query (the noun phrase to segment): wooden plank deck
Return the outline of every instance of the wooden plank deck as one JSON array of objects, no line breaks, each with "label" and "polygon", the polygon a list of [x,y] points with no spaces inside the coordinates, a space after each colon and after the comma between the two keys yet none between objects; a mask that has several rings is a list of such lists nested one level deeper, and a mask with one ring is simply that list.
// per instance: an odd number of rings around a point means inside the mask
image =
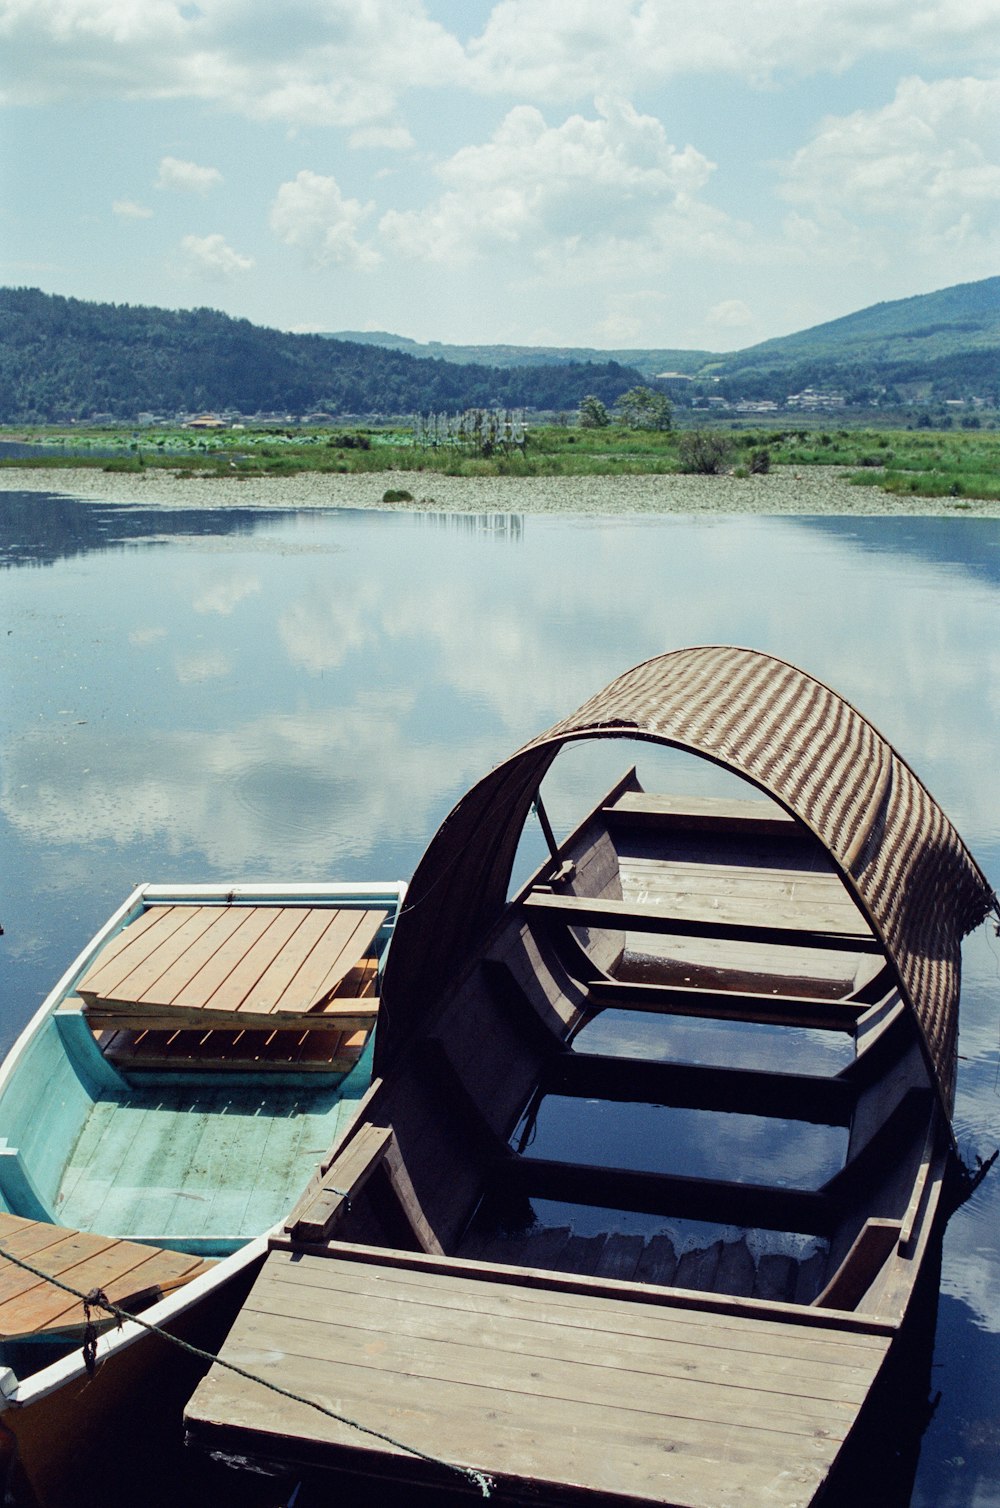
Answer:
[{"label": "wooden plank deck", "polygon": [[96,1029],[137,1026],[152,1030],[170,1030],[185,1026],[269,1029],[308,1020],[310,1029],[348,1033],[373,1026],[377,1009],[375,961],[368,956],[388,911],[359,907],[177,905],[152,905],[112,941],[80,982],[77,990]]},{"label": "wooden plank deck", "polygon": [[[22,1340],[40,1336],[82,1336],[86,1322],[82,1302],[5,1258],[7,1253],[27,1260],[35,1267],[86,1293],[100,1287],[110,1301],[130,1309],[143,1307],[169,1291],[192,1280],[214,1264],[207,1259],[0,1213],[0,1341]],[[112,1317],[95,1313],[95,1327],[102,1331],[117,1323]]]},{"label": "wooden plank deck", "polygon": [[774,946],[786,945],[851,952],[882,952],[881,945],[856,909],[853,917],[824,918],[819,925],[803,920],[799,907],[790,905],[781,921],[773,922],[774,908],[761,906],[755,919],[731,920],[720,914],[720,908],[695,896],[679,907],[672,899],[645,903],[609,898],[594,900],[585,896],[552,893],[538,888],[523,899],[522,905],[530,915],[557,917],[569,925],[580,927],[599,927]]},{"label": "wooden plank deck", "polygon": [[[783,1306],[704,1298],[600,1280],[492,1269],[486,1265],[334,1246],[328,1254],[273,1250],[220,1355],[437,1458],[490,1473],[500,1486],[527,1481],[540,1502],[578,1494],[605,1502],[650,1502],[684,1508],[717,1508],[723,1503],[778,1508],[809,1502],[826,1475],[888,1351],[889,1327]],[[216,1366],[199,1387],[186,1411],[189,1439],[197,1446],[263,1460],[371,1471],[402,1481],[444,1483],[449,1479],[409,1455]]]},{"label": "wooden plank deck", "polygon": [[749,835],[771,837],[805,832],[790,814],[770,800],[673,795],[630,790],[621,793],[602,809],[608,822],[647,827],[659,833],[668,830],[694,832],[739,832],[744,838]]}]

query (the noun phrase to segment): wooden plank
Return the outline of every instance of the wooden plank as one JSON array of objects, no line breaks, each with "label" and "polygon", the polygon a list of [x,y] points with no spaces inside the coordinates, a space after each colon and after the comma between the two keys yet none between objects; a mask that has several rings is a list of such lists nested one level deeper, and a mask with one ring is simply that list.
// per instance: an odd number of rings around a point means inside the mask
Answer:
[{"label": "wooden plank", "polygon": [[376,1024],[378,1001],[375,997],[338,999],[330,1002],[330,1008],[317,1012],[277,1017],[254,1015],[244,1016],[241,1011],[216,1010],[210,1007],[182,1009],[167,1007],[136,1007],[121,1003],[87,1008],[87,1021],[95,1031],[142,1030],[170,1032],[181,1029],[262,1030],[269,1033],[278,1030],[300,1031],[307,1029],[322,1035],[347,1031],[369,1030]]},{"label": "wooden plank", "polygon": [[857,911],[856,905],[837,871],[709,860],[654,856],[644,852],[619,854],[619,871],[629,882],[625,890],[687,894],[692,893],[713,896],[806,901],[813,904],[836,904]]},{"label": "wooden plank", "polygon": [[793,925],[747,924],[717,921],[712,915],[678,917],[670,907],[637,906],[630,902],[607,900],[597,902],[588,898],[535,891],[524,899],[523,905],[530,915],[556,917],[571,926],[607,927],[688,937],[721,939],[777,946],[792,945],[801,948],[846,951],[881,952],[881,944],[864,925],[859,914],[857,929],[799,928]]},{"label": "wooden plank", "polygon": [[[220,1368],[213,1368],[185,1412],[187,1438],[195,1447],[264,1462],[284,1461],[297,1470],[345,1469],[406,1486],[423,1485],[439,1492],[455,1483],[442,1469],[408,1454],[407,1445],[431,1458],[485,1470],[504,1496],[523,1497],[526,1484],[544,1501],[590,1499],[605,1504],[666,1503],[692,1508],[714,1508],[731,1499],[733,1482],[738,1481],[742,1503],[791,1508],[810,1499],[820,1487],[840,1443],[832,1434],[807,1445],[786,1431],[729,1427],[643,1410],[641,1395],[589,1406],[558,1397],[521,1400],[483,1375],[473,1384],[369,1369],[337,1354],[328,1359],[283,1358],[280,1381],[297,1392],[331,1401],[339,1412],[403,1443],[378,1441],[301,1404],[274,1404],[272,1395]],[[280,1328],[243,1347],[238,1334],[229,1339],[222,1355],[237,1365],[255,1365],[280,1342]]]},{"label": "wooden plank", "polygon": [[0,1211],[0,1246],[6,1252],[32,1260],[39,1254],[62,1239],[65,1233],[62,1229],[44,1221],[31,1220]]},{"label": "wooden plank", "polygon": [[386,1145],[383,1164],[388,1180],[419,1249],[426,1253],[443,1255],[443,1248],[426,1218],[398,1148],[393,1140]]},{"label": "wooden plank", "polygon": [[445,1377],[460,1386],[476,1390],[484,1381],[508,1395],[510,1409],[540,1407],[555,1396],[577,1404],[616,1407],[626,1398],[640,1410],[741,1429],[764,1428],[807,1437],[823,1426],[843,1438],[858,1412],[860,1387],[831,1384],[829,1368],[742,1351],[739,1372],[719,1347],[702,1345],[696,1334],[681,1343],[650,1345],[623,1332],[604,1336],[599,1349],[575,1328],[551,1324],[541,1312],[530,1321],[447,1309],[383,1294],[346,1304],[339,1293],[333,1304],[321,1289],[259,1283],[239,1316],[240,1344],[264,1350],[280,1334],[283,1351],[315,1363],[333,1353],[347,1366],[433,1381]]},{"label": "wooden plank", "polygon": [[268,924],[235,961],[227,975],[213,990],[205,1005],[218,1012],[241,1011],[245,1002],[303,920],[303,913],[292,908],[282,907],[260,907],[260,913],[269,916]]},{"label": "wooden plank", "polygon": [[367,1125],[362,1127],[328,1166],[318,1184],[310,1193],[306,1207],[294,1210],[286,1228],[296,1240],[307,1242],[326,1240],[337,1220],[353,1196],[359,1192],[381,1162],[392,1139],[392,1128]]},{"label": "wooden plank", "polygon": [[902,1223],[896,1220],[871,1217],[866,1221],[834,1274],[814,1301],[816,1305],[831,1308],[855,1309],[891,1253],[898,1246],[902,1232]]},{"label": "wooden plank", "polygon": [[383,1281],[364,1265],[304,1256],[293,1265],[278,1263],[276,1252],[269,1257],[244,1309],[245,1315],[313,1319],[318,1327],[335,1324],[372,1333],[387,1332],[432,1345],[463,1335],[463,1345],[476,1351],[470,1362],[482,1369],[482,1350],[579,1363],[586,1369],[618,1369],[624,1352],[634,1372],[700,1378],[704,1383],[735,1386],[762,1395],[766,1403],[789,1396],[791,1378],[803,1400],[840,1407],[856,1405],[864,1398],[864,1379],[873,1356],[884,1355],[885,1338],[869,1349],[851,1348],[845,1361],[839,1342],[827,1332],[772,1325],[763,1332],[749,1319],[722,1328],[711,1314],[689,1310],[683,1322],[668,1306],[651,1314],[642,1303],[615,1309],[613,1317],[601,1306],[579,1299],[553,1311],[543,1290],[510,1295],[514,1303],[505,1306],[506,1286],[469,1283],[457,1294],[435,1283],[412,1285]]},{"label": "wooden plank", "polygon": [[616,1232],[609,1234],[595,1270],[595,1275],[618,1279],[629,1280],[635,1276],[637,1267],[645,1245],[645,1241],[642,1235]]},{"label": "wooden plank", "polygon": [[359,919],[357,928],[343,949],[341,955],[331,965],[326,976],[321,981],[316,992],[315,1008],[320,1006],[339,986],[347,974],[360,963],[374,942],[379,930],[386,918],[388,912],[367,910],[358,914]]},{"label": "wooden plank", "polygon": [[156,982],[155,988],[148,991],[143,998],[150,1004],[164,1003],[171,1006],[180,992],[188,985],[197,973],[246,920],[248,908],[234,905],[206,905],[194,907],[175,907],[177,911],[194,909],[205,923],[201,936],[189,940],[183,953],[174,959]]},{"label": "wooden plank", "polygon": [[105,994],[112,989],[179,927],[183,925],[186,915],[184,908],[172,906],[150,908],[113,938],[103,950],[77,986],[77,993],[86,998]]},{"label": "wooden plank", "polygon": [[498,1164],[497,1174],[507,1186],[526,1196],[657,1215],[716,1221],[720,1223],[829,1236],[836,1222],[832,1203],[823,1193],[660,1173],[637,1172],[630,1169],[587,1166],[550,1159],[519,1157]]},{"label": "wooden plank", "polygon": [[[182,917],[181,923],[162,941],[135,964],[129,973],[119,979],[112,989],[104,987],[99,993],[139,1002],[147,999],[153,1002],[171,1001],[176,987],[172,983],[179,960],[183,960],[190,949],[199,945],[204,937],[212,940],[205,944],[214,948],[233,926],[218,909],[205,906],[178,906],[173,908],[172,918]],[[188,971],[181,966],[182,977]],[[147,932],[147,937],[152,941],[153,934]]]},{"label": "wooden plank", "polygon": [[634,825],[642,824],[660,828],[695,831],[737,830],[743,834],[782,836],[798,832],[811,836],[789,812],[765,800],[685,796],[630,790],[602,809],[606,820]]},{"label": "wooden plank", "polygon": [[243,1010],[272,1012],[333,922],[335,913],[328,908],[310,908],[301,912],[298,925],[243,1002]]},{"label": "wooden plank", "polygon": [[[774,925],[792,925],[806,929],[856,931],[860,921],[866,927],[865,919],[836,876],[808,875],[793,871],[767,871],[755,868],[711,866],[694,863],[674,866],[622,860],[621,873],[623,898],[636,904],[668,907],[678,916],[704,917],[707,913],[720,921],[756,923],[763,918]],[[578,893],[593,894],[581,888]]]},{"label": "wooden plank", "polygon": [[[498,1473],[499,1480],[575,1485],[609,1502],[627,1498],[719,1508],[739,1482],[741,1501],[791,1505],[813,1495],[825,1466],[804,1490],[803,1475],[820,1454],[827,1465],[881,1363],[889,1337],[874,1337],[854,1376],[825,1364],[841,1338],[802,1333],[789,1324],[764,1329],[749,1319],[731,1329],[732,1346],[705,1314],[674,1339],[618,1331],[607,1337],[591,1317],[614,1309],[617,1323],[674,1323],[678,1316],[636,1303],[622,1321],[618,1305],[569,1302],[553,1316],[548,1293],[513,1292],[507,1284],[460,1283],[454,1297],[431,1280],[418,1298],[376,1291],[354,1308],[351,1283],[371,1280],[369,1265],[306,1257],[275,1272],[273,1254],[222,1353],[237,1364],[273,1357],[284,1383],[413,1444]],[[364,1453],[366,1468],[386,1470],[373,1445],[313,1411],[253,1391],[253,1385],[213,1369],[187,1411],[194,1440],[279,1459],[322,1463],[327,1445]],[[326,1297],[312,1283],[318,1272],[341,1264],[344,1269]],[[795,1349],[815,1343],[798,1362],[781,1350],[787,1338]],[[517,1302],[514,1314],[503,1311],[508,1296]],[[345,1464],[338,1451],[326,1464]]]},{"label": "wooden plank", "polygon": [[303,965],[288,988],[275,1003],[274,1010],[309,1009],[320,1004],[364,954],[373,941],[386,915],[386,911],[356,910],[341,908],[331,919],[320,943]]},{"label": "wooden plank", "polygon": [[111,938],[105,943],[80,980],[86,989],[91,990],[99,975],[115,961],[124,950],[131,947],[138,937],[149,928],[157,926],[163,916],[175,908],[167,906],[153,906],[147,908],[131,921],[127,923]]},{"label": "wooden plank", "polygon": [[[877,1316],[713,1294],[701,1294],[635,1281],[623,1281],[451,1257],[434,1257],[393,1248],[372,1247],[334,1240],[318,1247],[305,1248],[285,1237],[273,1236],[270,1250],[344,1264],[341,1279],[311,1267],[305,1273],[295,1264],[296,1282],[314,1281],[307,1274],[316,1270],[319,1286],[353,1285],[360,1291],[378,1291],[370,1286],[385,1284],[428,1293],[455,1310],[496,1305],[498,1313],[536,1314],[541,1303],[551,1318],[575,1322],[595,1333],[618,1328],[656,1338],[684,1335],[684,1326],[695,1325],[701,1335],[718,1328],[720,1343],[739,1347],[741,1336],[754,1348],[767,1348],[768,1337],[780,1337],[780,1349],[804,1358],[822,1344],[824,1356],[846,1366],[863,1365],[872,1348],[883,1351],[886,1338],[896,1334],[895,1324]],[[569,1227],[544,1228],[537,1235],[569,1238]],[[671,1238],[664,1233],[648,1240],[646,1250]]]},{"label": "wooden plank", "polygon": [[[25,1231],[11,1231],[7,1216],[0,1223],[0,1243],[5,1251],[30,1259],[33,1265],[86,1293],[99,1286],[110,1300],[126,1308],[168,1292],[215,1264],[199,1257],[55,1226],[48,1227],[48,1237],[39,1232],[28,1251]],[[2,1261],[0,1252],[0,1338],[9,1339],[28,1337],[44,1331],[82,1330],[85,1320],[81,1301],[34,1274]],[[99,1328],[115,1322],[109,1317],[96,1316]]]},{"label": "wooden plank", "polygon": [[576,1097],[674,1106],[709,1111],[732,1112],[835,1126],[848,1126],[856,1097],[850,1083],[838,1078],[696,1064],[680,1064],[572,1051],[563,1053],[551,1063],[545,1079],[545,1091]]},{"label": "wooden plank", "polygon": [[588,994],[594,1006],[722,1020],[738,1020],[756,1024],[784,1025],[815,1029],[852,1032],[866,1007],[856,1002],[787,995],[600,979],[591,979],[588,984]]},{"label": "wooden plank", "polygon": [[201,1008],[209,1004],[244,957],[275,920],[282,908],[274,906],[239,907],[241,915],[237,926],[197,971],[186,985],[174,995],[171,1004],[179,1008],[188,1007]]},{"label": "wooden plank", "polygon": [[[100,1255],[115,1245],[114,1238],[67,1229],[58,1228],[58,1240],[47,1247],[44,1262],[45,1270],[52,1275],[58,1276],[81,1261]],[[40,1279],[9,1262],[0,1271],[0,1332],[5,1305],[38,1285]]]}]

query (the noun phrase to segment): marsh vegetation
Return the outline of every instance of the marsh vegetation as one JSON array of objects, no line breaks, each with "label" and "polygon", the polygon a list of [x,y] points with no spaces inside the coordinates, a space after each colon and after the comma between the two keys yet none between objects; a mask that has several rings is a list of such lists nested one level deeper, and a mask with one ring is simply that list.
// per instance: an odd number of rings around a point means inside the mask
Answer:
[{"label": "marsh vegetation", "polygon": [[985,429],[948,431],[857,428],[709,428],[657,429],[632,427],[614,421],[596,427],[567,422],[518,426],[516,444],[482,444],[483,426],[456,426],[454,435],[420,426],[345,430],[323,427],[221,429],[204,432],[175,428],[130,431],[119,428],[56,427],[6,428],[0,438],[31,443],[35,453],[0,460],[0,465],[55,467],[91,466],[127,473],[162,467],[182,476],[243,478],[318,473],[426,472],[461,477],[629,476],[694,472],[755,476],[776,468],[845,467],[853,484],[903,495],[963,499],[1000,499],[1000,432]]}]

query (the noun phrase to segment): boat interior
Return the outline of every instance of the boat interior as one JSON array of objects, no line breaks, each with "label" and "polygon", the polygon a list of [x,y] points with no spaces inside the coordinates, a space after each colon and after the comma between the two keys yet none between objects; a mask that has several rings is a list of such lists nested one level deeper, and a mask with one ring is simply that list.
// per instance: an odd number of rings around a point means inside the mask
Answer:
[{"label": "boat interior", "polygon": [[783,807],[764,798],[650,794],[631,769],[544,862],[510,903],[477,954],[441,999],[423,1001],[421,1023],[366,1106],[364,1126],[326,1163],[286,1225],[292,1244],[351,1243],[444,1255],[467,1264],[590,1276],[804,1306],[887,1313],[904,1300],[892,1254],[911,1255],[939,1196],[948,1143],[919,1032],[888,956],[819,840]]},{"label": "boat interior", "polygon": [[[60,1003],[24,1048],[18,1071],[8,1076],[0,1094],[0,1115],[7,1136],[0,1152],[0,1202],[11,1216],[212,1257],[223,1256],[282,1220],[327,1146],[342,1137],[368,1084],[381,969],[403,887],[367,895],[287,896],[217,892],[189,895],[149,886],[78,969]],[[40,1100],[51,1114],[36,1114]]]}]

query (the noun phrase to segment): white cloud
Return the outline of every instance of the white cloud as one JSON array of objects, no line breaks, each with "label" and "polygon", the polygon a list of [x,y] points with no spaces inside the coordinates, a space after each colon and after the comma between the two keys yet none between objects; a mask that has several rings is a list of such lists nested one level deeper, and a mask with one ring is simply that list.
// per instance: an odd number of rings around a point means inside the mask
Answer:
[{"label": "white cloud", "polygon": [[961,56],[985,67],[1000,57],[1000,9],[994,0],[783,0],[606,0],[497,0],[479,36],[464,48],[454,33],[428,15],[426,0],[283,0],[202,0],[198,6],[180,6],[173,0],[0,0],[0,43],[8,75],[6,101],[33,104],[59,98],[196,99],[257,119],[358,128],[384,123],[402,139],[407,129],[392,119],[401,100],[413,90],[456,87],[523,100],[576,100],[604,90],[626,93],[682,75],[730,74],[759,82],[808,71],[842,72],[861,59],[898,52],[934,63]]},{"label": "white cloud", "polygon": [[238,252],[228,245],[221,233],[215,233],[202,237],[191,235],[185,236],[181,243],[188,271],[220,281],[226,281],[239,274],[249,271],[254,265],[253,259]]},{"label": "white cloud", "polygon": [[[0,806],[6,820],[36,843],[142,842],[167,855],[203,853],[210,867],[226,874],[279,872],[283,878],[335,873],[341,863],[356,868],[383,841],[414,847],[414,862],[443,804],[497,757],[487,738],[472,738],[457,752],[449,742],[415,742],[405,726],[414,700],[408,692],[363,695],[355,704],[287,714],[267,713],[216,732],[79,729],[80,738],[67,742],[42,728],[3,753]],[[259,799],[260,784],[279,782],[282,799],[270,804]]]},{"label": "white cloud", "polygon": [[154,212],[150,208],[130,199],[115,200],[112,205],[112,213],[117,217],[128,219],[147,219],[152,218]]},{"label": "white cloud", "polygon": [[913,77],[900,82],[892,102],[880,109],[825,119],[812,141],[798,151],[785,168],[783,194],[812,215],[812,224],[826,224],[832,216],[896,223],[910,221],[915,236],[924,247],[945,239],[953,244],[994,236],[1000,228],[1000,139],[996,124],[1000,116],[1000,81],[966,77],[929,82]]},{"label": "white cloud", "polygon": [[224,177],[218,169],[203,166],[169,156],[161,158],[157,180],[155,185],[157,189],[188,192],[204,195],[212,188],[222,183]]},{"label": "white cloud", "polygon": [[180,684],[200,683],[208,680],[225,678],[233,672],[231,658],[219,649],[210,649],[200,653],[177,657],[175,661],[175,673]]},{"label": "white cloud", "polygon": [[709,310],[708,319],[710,323],[719,328],[728,330],[745,328],[753,324],[754,318],[753,313],[745,301],[738,299],[729,299],[716,304]]},{"label": "white cloud", "polygon": [[692,147],[674,148],[657,118],[640,114],[625,101],[598,101],[596,120],[574,114],[557,127],[548,126],[539,109],[520,105],[509,112],[488,143],[463,148],[437,170],[446,190],[435,203],[420,211],[388,211],[379,223],[383,236],[402,253],[433,262],[461,263],[501,245],[568,256],[611,235],[621,244],[651,234],[660,239],[655,220],[664,210],[688,203],[709,180],[714,164]]},{"label": "white cloud", "polygon": [[911,267],[902,288],[939,287],[994,273],[1000,227],[1000,80],[953,78],[931,81],[906,77],[887,107],[827,118],[812,139],[785,163],[780,193],[796,207],[786,223],[786,240],[816,264],[820,261],[863,268],[869,300],[873,272],[899,280],[900,268]]},{"label": "white cloud", "polygon": [[368,244],[359,239],[360,224],[372,213],[373,205],[344,197],[335,179],[302,169],[295,179],[281,184],[269,214],[269,226],[284,243],[302,250],[309,260],[318,265],[338,263],[366,270],[374,268],[381,260],[379,254]]},{"label": "white cloud", "polygon": [[194,611],[200,614],[214,614],[229,617],[240,603],[261,592],[260,577],[255,573],[245,574],[236,574],[214,580],[196,596],[192,604]]},{"label": "white cloud", "polygon": [[499,0],[469,52],[472,77],[478,89],[551,100],[571,99],[602,89],[637,90],[647,83],[683,75],[730,74],[761,83],[788,72],[839,72],[873,54],[909,51],[937,60],[950,51],[983,59],[1000,55],[1000,14],[996,0],[870,0],[863,4],[825,0],[683,0],[579,0]]},{"label": "white cloud", "polygon": [[413,87],[436,87],[456,80],[465,68],[462,46],[445,28],[429,18],[422,0],[282,0],[200,0],[198,7],[180,7],[171,0],[0,0],[0,41],[9,73],[8,102],[36,103],[63,98],[200,99],[250,118],[353,127],[387,120],[401,95]]}]

